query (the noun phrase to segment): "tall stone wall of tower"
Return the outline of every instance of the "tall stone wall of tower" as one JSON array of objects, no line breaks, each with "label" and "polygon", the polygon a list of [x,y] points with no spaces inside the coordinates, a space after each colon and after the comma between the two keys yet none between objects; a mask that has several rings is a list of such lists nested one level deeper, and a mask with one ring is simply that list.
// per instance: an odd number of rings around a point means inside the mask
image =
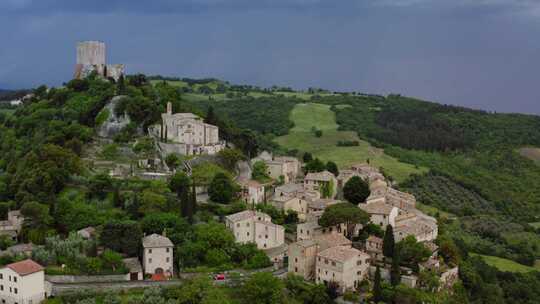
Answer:
[{"label": "tall stone wall of tower", "polygon": [[77,48],[77,64],[86,65],[106,65],[106,48],[104,42],[96,41],[84,41],[78,43]]}]

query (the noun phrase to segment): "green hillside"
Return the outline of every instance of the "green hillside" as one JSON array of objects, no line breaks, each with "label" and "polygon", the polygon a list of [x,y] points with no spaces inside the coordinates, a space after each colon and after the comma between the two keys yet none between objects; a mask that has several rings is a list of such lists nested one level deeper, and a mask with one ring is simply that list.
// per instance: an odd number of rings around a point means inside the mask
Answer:
[{"label": "green hillside", "polygon": [[[403,163],[398,161],[394,158],[387,155],[380,149],[373,147],[367,142],[359,139],[355,132],[347,131],[338,131],[338,126],[335,119],[335,113],[331,110],[329,105],[314,103],[300,103],[295,106],[290,115],[290,120],[294,122],[294,127],[290,130],[288,134],[274,139],[279,145],[288,149],[296,149],[302,152],[309,152],[324,161],[333,161],[337,163],[339,167],[346,168],[352,164],[365,162],[369,159],[370,163],[378,167],[383,167],[386,172],[400,182],[405,180],[410,174],[414,173],[418,174],[426,170],[424,169],[417,169],[412,165]],[[339,141],[358,141],[360,146],[348,147],[343,147],[337,146]],[[322,131],[322,137],[317,137],[313,134],[312,127]]]}]

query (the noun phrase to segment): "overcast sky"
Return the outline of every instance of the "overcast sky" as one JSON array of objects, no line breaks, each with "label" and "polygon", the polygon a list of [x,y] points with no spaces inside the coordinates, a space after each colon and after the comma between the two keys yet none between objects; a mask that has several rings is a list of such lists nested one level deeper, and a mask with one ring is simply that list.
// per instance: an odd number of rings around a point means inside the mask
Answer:
[{"label": "overcast sky", "polygon": [[0,0],[0,88],[26,88],[42,84],[57,85],[69,80],[73,73],[76,42],[82,40],[101,40],[107,43],[108,63],[125,63],[128,72],[187,77],[216,77],[232,82],[265,86],[284,85],[302,89],[312,86],[338,90],[350,90],[381,94],[398,93],[434,101],[504,112],[540,113],[540,1],[534,0],[147,0]]}]

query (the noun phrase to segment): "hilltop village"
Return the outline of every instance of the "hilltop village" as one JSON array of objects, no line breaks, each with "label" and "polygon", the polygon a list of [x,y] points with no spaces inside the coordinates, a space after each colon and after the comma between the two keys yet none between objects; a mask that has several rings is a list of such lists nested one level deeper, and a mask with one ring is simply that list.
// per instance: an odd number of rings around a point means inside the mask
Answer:
[{"label": "hilltop village", "polygon": [[[355,132],[341,130],[335,113],[341,113],[339,124],[352,123],[361,128],[366,121],[346,116],[365,102],[387,100],[383,97],[312,89],[299,93],[283,87],[259,88],[209,80],[170,80],[159,76],[125,75],[124,65],[107,65],[105,44],[96,40],[78,43],[74,79],[57,88],[41,87],[23,94],[0,115],[0,279],[0,302],[14,304],[80,304],[143,303],[221,304],[430,303],[468,303],[467,298],[499,296],[503,287],[515,294],[534,293],[535,288],[508,288],[519,275],[497,274],[498,286],[491,280],[495,271],[470,249],[476,241],[481,248],[492,248],[476,235],[452,236],[461,229],[495,230],[503,228],[466,222],[477,220],[470,205],[478,204],[493,212],[488,202],[463,185],[450,184],[448,176],[437,178],[445,182],[443,189],[411,188],[411,178],[434,177],[426,168],[406,163],[361,140]],[[514,245],[502,248],[497,244],[498,255],[511,254],[512,259],[534,263],[535,257],[524,244]],[[452,204],[431,206],[453,191]],[[303,111],[293,123],[288,115],[299,109]],[[460,203],[467,207],[452,213],[443,207],[456,208]]]}]

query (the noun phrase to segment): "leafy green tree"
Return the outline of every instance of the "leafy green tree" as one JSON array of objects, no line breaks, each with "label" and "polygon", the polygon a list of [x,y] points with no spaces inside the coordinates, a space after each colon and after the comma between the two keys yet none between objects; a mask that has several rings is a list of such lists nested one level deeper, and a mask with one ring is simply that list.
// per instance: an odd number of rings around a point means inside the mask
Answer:
[{"label": "leafy green tree", "polygon": [[89,179],[89,186],[90,196],[94,196],[100,199],[104,199],[107,193],[107,191],[111,189],[112,183],[112,179],[108,174],[104,173],[100,173],[93,176]]},{"label": "leafy green tree", "polygon": [[21,213],[25,218],[24,226],[29,228],[38,229],[45,229],[52,223],[53,219],[49,213],[49,208],[47,205],[36,202],[27,202],[20,209]]},{"label": "leafy green tree", "polygon": [[248,303],[277,304],[283,302],[284,298],[283,289],[284,291],[284,283],[278,278],[274,277],[271,273],[265,272],[260,272],[251,276],[251,278],[246,281],[242,289],[243,294]]},{"label": "leafy green tree", "polygon": [[311,153],[307,152],[304,153],[302,158],[304,163],[308,163],[313,160],[313,157]]},{"label": "leafy green tree", "polygon": [[334,193],[334,184],[332,180],[330,180],[330,181],[322,183],[320,190],[322,198],[329,198],[333,197]]},{"label": "leafy green tree", "polygon": [[326,166],[320,159],[316,158],[307,163],[305,166],[305,171],[308,172],[321,172],[325,170],[326,170]]},{"label": "leafy green tree", "polygon": [[218,155],[220,159],[223,163],[225,167],[226,168],[231,171],[235,169],[237,162],[244,159],[245,158],[241,151],[237,149],[231,149],[227,148],[222,150],[218,153]]},{"label": "leafy green tree", "polygon": [[334,176],[338,176],[339,175],[339,171],[338,167],[336,163],[332,161],[328,161],[326,165],[326,170],[334,174]]},{"label": "leafy green tree", "polygon": [[393,228],[391,225],[387,225],[384,236],[383,243],[383,253],[385,257],[389,257],[390,258],[394,257],[395,245],[394,237],[393,232]]},{"label": "leafy green tree", "polygon": [[141,222],[141,226],[143,233],[147,234],[151,234],[155,233],[158,234],[162,234],[165,229],[175,227],[175,225],[180,219],[178,215],[171,213],[152,213],[145,215]]},{"label": "leafy green tree", "polygon": [[346,200],[354,204],[358,204],[365,201],[370,194],[369,185],[363,179],[358,176],[353,176],[346,182],[343,188],[343,195]]},{"label": "leafy green tree", "polygon": [[238,191],[238,188],[230,178],[230,177],[222,173],[217,173],[213,179],[208,189],[208,192],[210,200],[220,203],[229,203],[234,197]]},{"label": "leafy green tree", "polygon": [[138,255],[141,244],[141,241],[143,234],[138,223],[134,221],[110,221],[104,225],[100,237],[100,243],[104,246],[118,252],[124,253],[130,256],[134,256]]},{"label": "leafy green tree", "polygon": [[268,172],[268,166],[262,161],[258,161],[253,164],[252,171],[252,178],[255,180],[259,181],[264,182],[269,179]]},{"label": "leafy green tree", "polygon": [[177,154],[173,153],[169,154],[168,154],[165,159],[165,162],[168,168],[172,171],[176,169],[180,164],[180,159]]},{"label": "leafy green tree", "polygon": [[356,206],[350,203],[337,203],[326,208],[323,214],[319,220],[319,224],[324,227],[335,226],[341,224],[346,224],[347,228],[347,235],[351,239],[355,224],[359,224],[364,225],[368,223],[370,217],[367,213]]},{"label": "leafy green tree", "polygon": [[395,252],[399,253],[399,258],[402,262],[410,265],[415,268],[418,268],[418,263],[426,261],[431,255],[430,250],[424,246],[424,244],[418,242],[414,236],[410,235],[401,241],[396,244]]}]

